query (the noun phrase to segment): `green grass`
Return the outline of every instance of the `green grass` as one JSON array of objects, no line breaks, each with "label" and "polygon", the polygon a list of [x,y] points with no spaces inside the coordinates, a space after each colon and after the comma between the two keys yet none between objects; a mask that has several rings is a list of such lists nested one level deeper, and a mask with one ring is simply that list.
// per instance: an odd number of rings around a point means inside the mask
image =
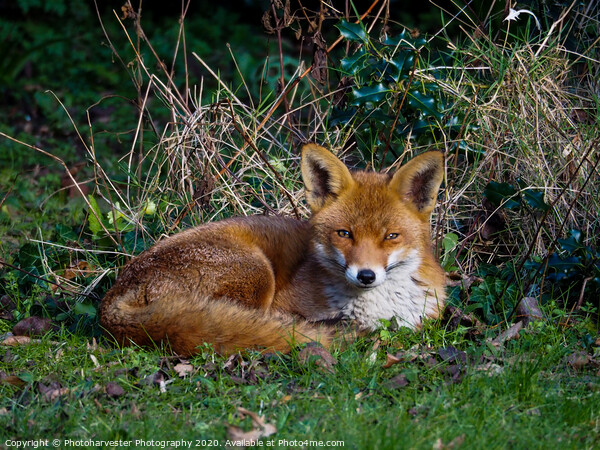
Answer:
[{"label": "green grass", "polygon": [[[440,440],[445,445],[458,438],[468,448],[592,448],[600,438],[600,387],[597,359],[577,370],[567,361],[574,352],[598,352],[598,347],[585,347],[586,332],[583,326],[566,331],[554,324],[537,324],[521,333],[521,337],[502,348],[494,348],[482,337],[473,342],[456,333],[445,332],[438,324],[427,327],[426,336],[406,331],[396,334],[392,345],[380,345],[375,361],[371,356],[374,340],[366,339],[337,354],[332,374],[310,361],[302,365],[296,355],[247,355],[232,362],[207,350],[188,361],[194,369],[182,379],[173,369],[180,361],[158,350],[102,348],[88,348],[89,341],[77,335],[51,334],[37,343],[4,349],[0,370],[24,381],[19,388],[7,382],[0,383],[0,433],[4,439],[42,438],[112,440],[142,440],[213,439],[224,445],[228,438],[227,426],[236,425],[249,432],[253,427],[250,419],[239,416],[239,407],[264,415],[265,422],[275,425],[277,433],[262,440],[288,440],[343,441],[346,448],[431,448]],[[465,362],[443,361],[439,352],[453,341],[464,354]],[[405,355],[408,360],[384,369],[385,353]],[[117,383],[124,391],[111,398],[106,392],[108,382]],[[69,390],[53,399],[42,392],[61,388]],[[160,393],[159,378],[165,382],[164,392]],[[400,374],[407,384],[393,381]],[[429,347],[423,341],[446,345]]]}]

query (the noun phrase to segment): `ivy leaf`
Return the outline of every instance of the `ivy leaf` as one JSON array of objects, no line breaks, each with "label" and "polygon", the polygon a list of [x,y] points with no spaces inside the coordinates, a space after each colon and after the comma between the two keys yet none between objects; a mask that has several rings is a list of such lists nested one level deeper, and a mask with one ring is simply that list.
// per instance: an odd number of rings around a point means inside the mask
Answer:
[{"label": "ivy leaf", "polygon": [[408,94],[408,104],[414,108],[419,110],[423,112],[426,116],[433,116],[439,120],[443,117],[443,113],[438,110],[435,99],[431,96],[422,93],[417,90],[410,90]]},{"label": "ivy leaf", "polygon": [[352,95],[354,99],[351,105],[362,105],[368,102],[376,103],[382,100],[385,96],[390,90],[381,83],[378,84],[361,88],[352,88]]},{"label": "ivy leaf", "polygon": [[341,35],[349,41],[354,42],[368,43],[368,36],[361,24],[350,23],[342,19],[340,23],[335,26],[340,30]]},{"label": "ivy leaf", "polygon": [[499,183],[494,181],[490,181],[484,190],[485,197],[495,206],[501,206],[508,209],[517,209],[520,205],[520,200],[517,196],[518,192],[514,186],[508,183]]}]

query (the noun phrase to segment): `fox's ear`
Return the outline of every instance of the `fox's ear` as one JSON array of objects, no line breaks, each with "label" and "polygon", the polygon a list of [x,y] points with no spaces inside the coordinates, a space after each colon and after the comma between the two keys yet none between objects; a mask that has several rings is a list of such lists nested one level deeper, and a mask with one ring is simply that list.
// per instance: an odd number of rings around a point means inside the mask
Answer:
[{"label": "fox's ear", "polygon": [[390,188],[398,192],[402,198],[412,203],[419,213],[429,216],[434,208],[438,192],[443,179],[444,171],[444,157],[441,152],[431,151],[417,156],[400,168],[394,175],[390,183]]},{"label": "fox's ear", "polygon": [[340,193],[352,185],[353,180],[349,170],[339,159],[326,149],[316,144],[308,144],[302,147],[302,154],[301,169],[305,187],[307,202],[313,213],[321,209],[328,199],[337,197]]}]

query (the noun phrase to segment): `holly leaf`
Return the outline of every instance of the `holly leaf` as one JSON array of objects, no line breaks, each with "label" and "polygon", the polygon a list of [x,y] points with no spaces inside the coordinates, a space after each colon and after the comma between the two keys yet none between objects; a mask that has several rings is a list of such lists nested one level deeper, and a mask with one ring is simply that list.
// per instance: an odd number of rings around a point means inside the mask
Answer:
[{"label": "holly leaf", "polygon": [[408,94],[408,104],[414,108],[420,110],[424,115],[428,116],[432,116],[440,120],[442,119],[443,113],[438,110],[437,105],[435,99],[431,96],[424,94],[417,90],[410,90]]},{"label": "holly leaf", "polygon": [[351,105],[362,105],[368,102],[376,103],[382,100],[385,96],[390,90],[381,83],[374,85],[361,88],[352,88],[352,95],[354,99]]},{"label": "holly leaf", "polygon": [[347,74],[354,75],[364,66],[363,61],[366,56],[365,52],[363,48],[360,48],[354,55],[343,58],[340,62],[341,67],[343,72]]},{"label": "holly leaf", "polygon": [[501,206],[510,209],[517,209],[520,205],[520,200],[517,196],[518,192],[514,186],[508,183],[499,183],[494,181],[490,181],[483,192],[485,196],[494,206]]},{"label": "holly leaf", "polygon": [[350,23],[342,19],[340,23],[335,26],[340,30],[341,35],[349,41],[354,42],[359,42],[368,43],[368,36],[366,32],[361,24]]}]

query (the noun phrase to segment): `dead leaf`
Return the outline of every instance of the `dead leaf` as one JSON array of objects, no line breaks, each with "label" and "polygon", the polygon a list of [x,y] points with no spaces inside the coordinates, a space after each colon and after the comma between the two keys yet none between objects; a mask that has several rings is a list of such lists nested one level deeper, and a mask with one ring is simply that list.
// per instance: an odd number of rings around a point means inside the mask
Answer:
[{"label": "dead leaf", "polygon": [[410,383],[409,382],[405,374],[404,373],[400,373],[384,383],[384,387],[390,390],[401,388],[406,386]]},{"label": "dead leaf", "polygon": [[253,412],[239,406],[236,411],[243,416],[248,416],[252,419],[253,429],[249,431],[244,431],[239,427],[231,425],[227,427],[227,433],[230,440],[234,441],[233,445],[239,447],[254,446],[259,438],[271,436],[277,432],[277,430],[275,426],[265,421],[264,416],[260,416]]},{"label": "dead leaf", "polygon": [[498,347],[502,345],[505,341],[519,337],[519,332],[523,327],[523,322],[520,321],[514,324],[508,329],[503,332],[497,337],[491,340],[490,343],[494,346]]},{"label": "dead leaf", "polygon": [[483,198],[482,203],[482,207],[476,220],[477,224],[480,225],[479,234],[482,241],[488,242],[497,237],[500,233],[506,229],[506,218],[503,211],[493,205],[487,198]]},{"label": "dead leaf", "polygon": [[392,366],[401,362],[402,360],[399,358],[388,353],[386,355],[386,361],[383,365],[382,367],[384,368],[388,368]]},{"label": "dead leaf", "polygon": [[121,5],[121,10],[123,15],[121,18],[122,20],[127,19],[134,19],[134,21],[137,17],[137,13],[134,10],[129,2],[122,6]]},{"label": "dead leaf", "polygon": [[52,389],[43,394],[43,398],[47,401],[53,401],[62,396],[65,395],[69,394],[71,390],[69,388],[63,387],[65,388]]},{"label": "dead leaf", "polygon": [[239,353],[235,353],[231,355],[230,355],[223,365],[223,369],[229,373],[231,374],[237,366],[243,363],[243,359]]},{"label": "dead leaf", "polygon": [[67,268],[63,274],[63,278],[70,280],[74,279],[79,276],[86,276],[90,274],[91,270],[90,264],[87,261],[84,260],[80,261],[76,261],[75,264]]},{"label": "dead leaf", "polygon": [[330,373],[334,373],[333,367],[337,362],[333,356],[323,347],[309,344],[298,353],[298,360],[301,365],[308,365],[310,361],[314,361],[315,365],[320,369]]},{"label": "dead leaf", "polygon": [[460,351],[453,346],[449,346],[444,348],[440,348],[437,353],[440,358],[445,362],[455,362],[466,363],[467,359],[465,351]]},{"label": "dead leaf", "polygon": [[583,352],[575,352],[567,357],[567,364],[576,370],[581,370],[590,364],[591,360],[591,356],[587,353]]},{"label": "dead leaf", "polygon": [[479,371],[486,372],[488,376],[492,376],[501,374],[504,370],[502,366],[501,366],[496,363],[490,361],[483,364],[479,365],[475,367],[475,370]]},{"label": "dead leaf", "polygon": [[475,317],[471,314],[466,314],[460,309],[451,305],[447,305],[444,310],[443,321],[447,323],[450,330],[456,330],[460,324],[461,325],[467,327],[482,327],[481,322]]},{"label": "dead leaf", "polygon": [[194,368],[191,364],[182,362],[174,366],[173,370],[176,372],[179,377],[183,378],[187,375],[191,374],[194,372]]},{"label": "dead leaf", "polygon": [[327,80],[327,61],[326,44],[325,40],[319,31],[316,31],[312,37],[313,45],[313,61],[311,67],[311,75],[315,80],[321,84],[324,84]]},{"label": "dead leaf", "polygon": [[464,444],[465,438],[465,434],[455,437],[452,441],[445,445],[440,437],[433,446],[433,450],[450,450],[458,448]]},{"label": "dead leaf", "polygon": [[100,365],[96,356],[92,354],[89,355],[95,367],[95,369],[97,369],[101,366]]},{"label": "dead leaf", "polygon": [[13,315],[13,311],[17,308],[16,302],[8,295],[4,295],[0,297],[0,319],[8,320],[12,320],[14,319]]},{"label": "dead leaf", "polygon": [[543,320],[544,316],[539,306],[537,298],[533,297],[524,297],[519,303],[516,310],[517,319],[522,321],[526,327],[531,322]]},{"label": "dead leaf", "polygon": [[26,382],[21,379],[17,376],[13,375],[9,375],[4,372],[0,372],[0,384],[7,384],[19,387],[25,386]]},{"label": "dead leaf", "polygon": [[31,316],[20,321],[14,326],[12,331],[15,336],[31,336],[29,337],[39,336],[43,335],[54,328],[52,321],[48,318],[43,318],[35,316]]},{"label": "dead leaf", "polygon": [[118,383],[114,382],[108,382],[105,387],[105,391],[108,397],[113,398],[117,398],[122,396],[125,395],[125,391]]},{"label": "dead leaf", "polygon": [[10,346],[14,347],[17,346],[28,344],[32,342],[31,338],[27,336],[10,336],[1,341],[0,343],[1,345]]}]

